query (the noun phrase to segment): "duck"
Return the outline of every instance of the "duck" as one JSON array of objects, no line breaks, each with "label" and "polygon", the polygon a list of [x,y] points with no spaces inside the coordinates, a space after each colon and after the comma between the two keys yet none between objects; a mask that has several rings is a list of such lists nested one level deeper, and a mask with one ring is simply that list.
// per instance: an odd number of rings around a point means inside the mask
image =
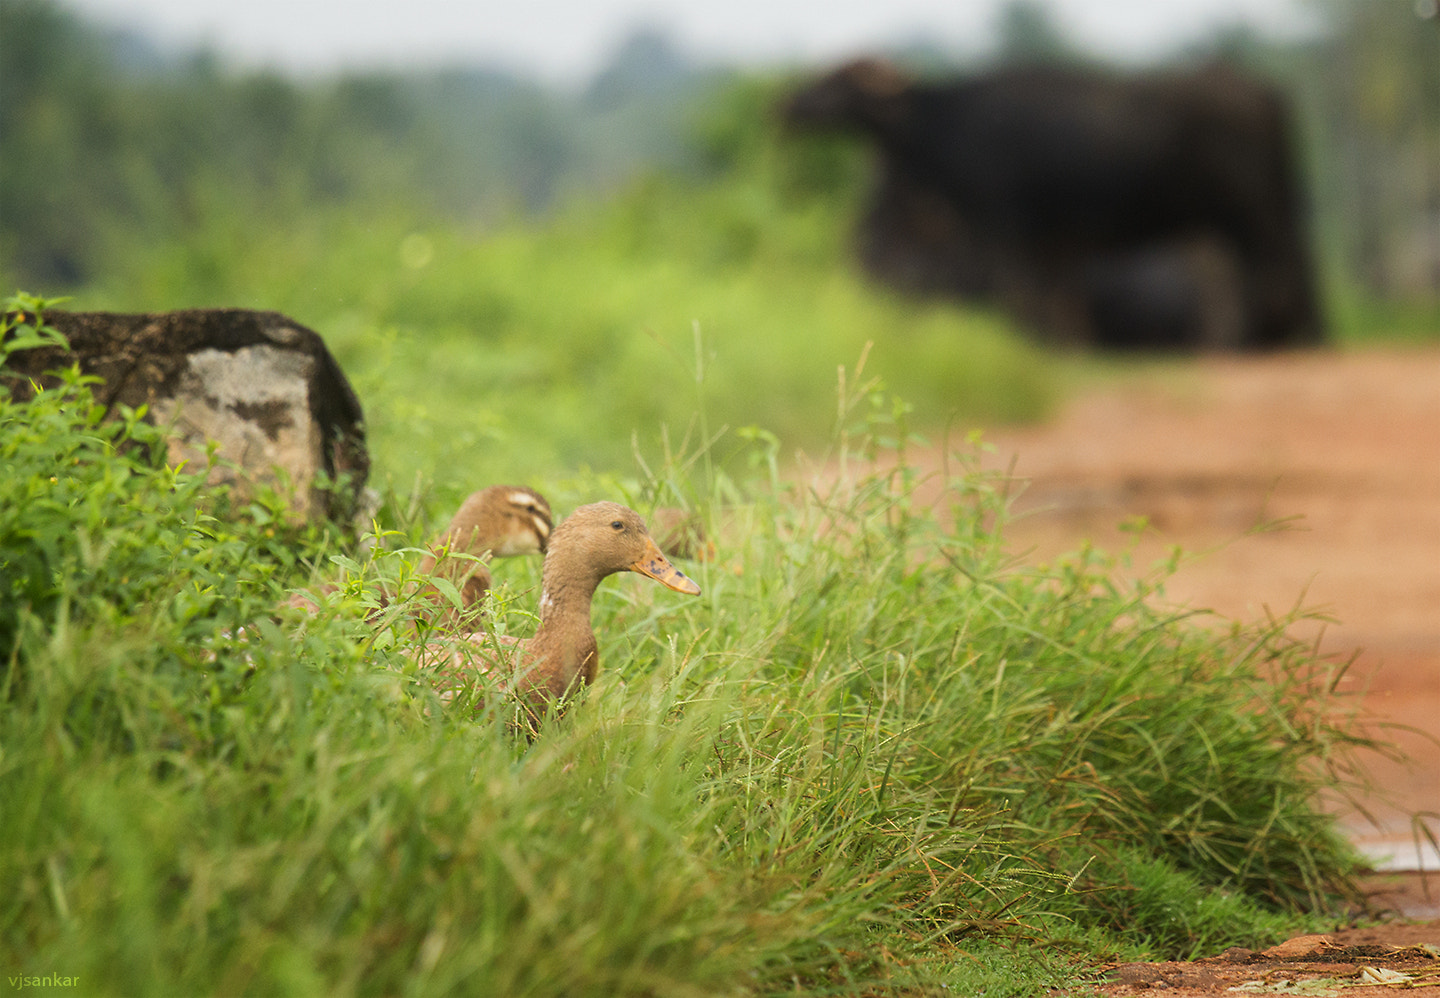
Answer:
[{"label": "duck", "polygon": [[452,644],[427,644],[425,655],[438,674],[442,700],[450,701],[468,683],[483,677],[515,697],[523,709],[532,733],[548,711],[561,711],[575,693],[594,682],[599,668],[599,648],[591,622],[592,598],[603,578],[624,571],[637,572],[681,594],[700,595],[700,586],[673,565],[657,545],[640,515],[621,503],[602,501],[578,507],[555,528],[544,553],[537,630],[527,640],[473,631]]},{"label": "duck", "polygon": [[[435,621],[455,625],[470,615],[481,603],[492,585],[492,576],[485,562],[488,558],[544,554],[554,524],[549,502],[533,488],[511,485],[493,485],[469,494],[444,530],[427,543],[427,552],[417,567],[417,574],[422,580],[421,591],[433,604],[444,601],[438,589],[428,581],[438,576],[456,584],[460,594],[460,607],[451,607]],[[285,604],[313,615],[319,611],[319,602],[306,592],[293,592]],[[314,590],[320,598],[336,592],[340,587],[328,582]],[[381,595],[382,606],[390,599]]]},{"label": "duck", "polygon": [[706,561],[713,561],[717,555],[716,543],[708,537],[703,521],[697,512],[678,507],[656,507],[651,514],[652,531],[662,549],[672,558]]},{"label": "duck", "polygon": [[[469,494],[444,530],[431,541],[416,571],[423,578],[442,577],[457,585],[461,598],[460,614],[481,603],[491,586],[493,577],[484,561],[492,557],[509,557],[545,553],[553,528],[553,515],[548,501],[536,491],[525,486],[493,485]],[[431,585],[429,592],[439,595]]]}]

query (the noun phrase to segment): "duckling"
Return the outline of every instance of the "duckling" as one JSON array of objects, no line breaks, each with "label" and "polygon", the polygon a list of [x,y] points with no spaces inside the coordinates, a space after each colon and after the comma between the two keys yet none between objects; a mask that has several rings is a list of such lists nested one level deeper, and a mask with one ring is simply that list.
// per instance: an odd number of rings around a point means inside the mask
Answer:
[{"label": "duckling", "polygon": [[488,567],[476,559],[514,556],[545,552],[553,527],[551,507],[539,493],[522,486],[495,485],[472,493],[461,506],[446,528],[429,546],[430,550],[418,567],[420,576],[429,577],[437,574],[459,585],[462,607],[467,609],[475,606],[489,590],[492,580]]},{"label": "duckling", "polygon": [[615,502],[600,502],[580,507],[559,524],[549,541],[543,564],[538,628],[533,636],[524,640],[478,633],[468,634],[454,649],[431,646],[431,651],[449,655],[448,665],[441,670],[448,700],[467,675],[492,674],[522,702],[533,731],[546,710],[595,679],[599,663],[598,645],[590,621],[592,599],[597,586],[606,576],[626,570],[643,574],[676,591],[697,596],[701,588],[677,569],[658,548],[642,518],[633,510]]},{"label": "duckling", "polygon": [[[477,606],[489,590],[492,580],[488,567],[480,559],[514,556],[545,552],[553,525],[550,505],[538,492],[524,486],[494,485],[469,495],[443,532],[428,544],[429,550],[418,567],[418,573],[424,580],[439,575],[458,585],[462,603],[455,616],[463,615]],[[318,603],[306,593],[296,592],[287,599],[286,604],[313,614],[319,611]],[[315,591],[322,596],[338,591],[335,584],[324,584]],[[428,583],[423,590],[436,602],[440,601],[439,592]]]}]

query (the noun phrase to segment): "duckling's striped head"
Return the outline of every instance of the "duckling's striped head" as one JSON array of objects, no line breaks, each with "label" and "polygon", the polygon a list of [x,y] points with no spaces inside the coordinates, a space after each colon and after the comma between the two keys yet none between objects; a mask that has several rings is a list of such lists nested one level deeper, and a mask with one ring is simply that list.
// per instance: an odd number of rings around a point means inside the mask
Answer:
[{"label": "duckling's striped head", "polygon": [[502,521],[506,528],[496,536],[496,543],[493,549],[496,556],[511,556],[546,551],[553,528],[553,518],[549,504],[539,493],[529,488],[516,486],[496,486],[497,492],[503,490]]},{"label": "duckling's striped head", "polygon": [[553,520],[549,503],[537,492],[524,486],[496,485],[473,493],[460,508],[441,539],[455,550],[479,557],[490,551],[497,558],[546,552],[553,527]]}]

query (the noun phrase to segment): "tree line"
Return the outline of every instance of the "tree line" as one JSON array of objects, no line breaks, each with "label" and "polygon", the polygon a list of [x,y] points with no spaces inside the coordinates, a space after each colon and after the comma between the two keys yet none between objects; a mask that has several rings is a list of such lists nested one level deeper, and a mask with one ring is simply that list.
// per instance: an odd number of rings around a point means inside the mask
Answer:
[{"label": "tree line", "polygon": [[644,168],[687,170],[695,158],[683,138],[694,104],[722,73],[687,63],[661,37],[640,33],[618,51],[613,64],[580,93],[567,93],[495,68],[458,66],[419,72],[355,72],[305,82],[270,71],[228,71],[212,53],[165,53],[134,34],[108,34],[49,0],[6,0],[0,7],[0,269],[14,282],[47,289],[72,287],[91,279],[128,246],[174,238],[216,211],[253,219],[281,219],[330,207],[403,212],[418,217],[478,225],[542,211],[567,198],[601,192]]},{"label": "tree line", "polygon": [[[0,272],[8,284],[52,291],[84,285],[136,246],[177,239],[215,215],[281,221],[328,208],[395,212],[472,227],[544,212],[571,199],[599,196],[647,170],[695,177],[716,172],[706,108],[733,116],[737,92],[747,95],[756,113],[730,141],[754,148],[767,129],[762,87],[733,70],[697,64],[657,32],[639,31],[586,87],[570,92],[494,68],[466,66],[399,72],[353,72],[303,81],[270,71],[233,72],[208,52],[166,52],[136,35],[107,32],[50,0],[6,0],[0,7]],[[1196,43],[1176,57],[1238,59],[1282,82],[1296,104],[1319,235],[1328,258],[1346,277],[1377,297],[1440,297],[1440,20],[1433,1],[1315,0],[1327,29],[1312,39],[1280,44],[1236,28]],[[1014,0],[1000,19],[997,57],[1079,58],[1039,2]],[[901,53],[930,68],[962,69],[945,52]]]}]

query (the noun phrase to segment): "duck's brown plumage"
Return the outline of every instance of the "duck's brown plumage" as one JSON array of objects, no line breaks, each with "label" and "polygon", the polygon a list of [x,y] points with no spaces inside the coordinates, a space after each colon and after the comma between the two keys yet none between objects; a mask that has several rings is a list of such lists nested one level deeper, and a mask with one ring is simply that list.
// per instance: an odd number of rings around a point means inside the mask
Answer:
[{"label": "duck's brown plumage", "polygon": [[543,567],[538,629],[532,637],[521,642],[480,633],[471,634],[450,653],[444,671],[452,688],[468,674],[491,673],[523,702],[533,724],[552,704],[594,680],[599,665],[598,648],[590,619],[592,597],[606,575],[635,570],[679,592],[697,595],[700,587],[671,564],[652,539],[642,518],[628,507],[609,501],[579,507],[556,528],[548,544]]}]

